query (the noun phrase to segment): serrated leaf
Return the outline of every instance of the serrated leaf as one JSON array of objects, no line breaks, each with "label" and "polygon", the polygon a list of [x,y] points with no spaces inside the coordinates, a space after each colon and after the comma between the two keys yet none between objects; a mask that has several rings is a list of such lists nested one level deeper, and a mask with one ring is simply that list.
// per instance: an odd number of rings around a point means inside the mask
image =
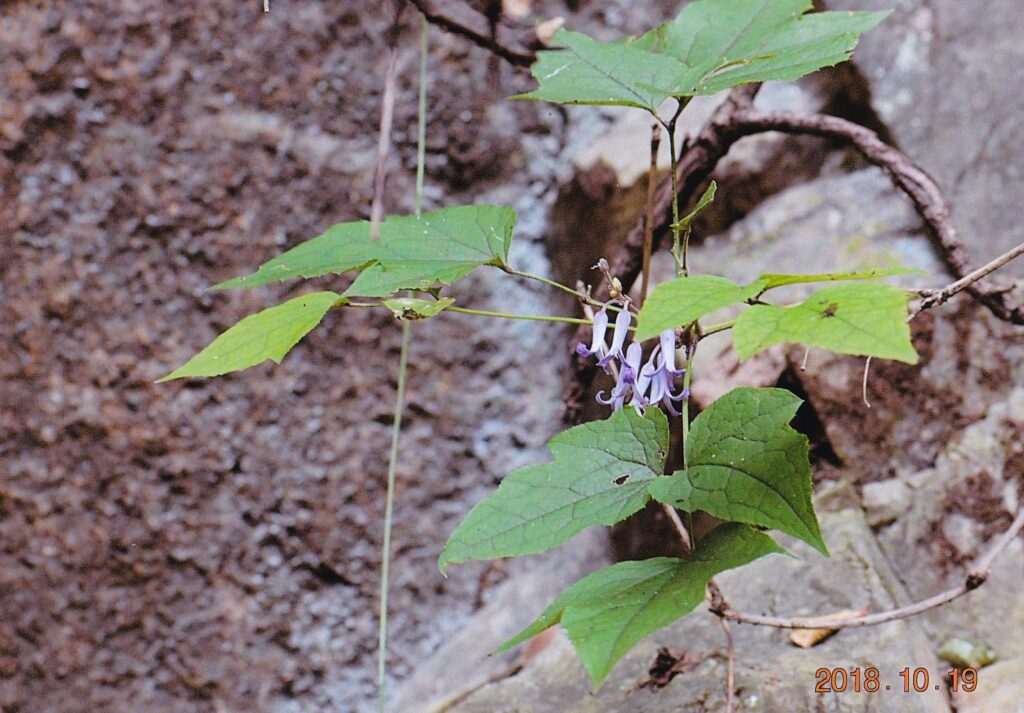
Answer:
[{"label": "serrated leaf", "polygon": [[896,268],[884,268],[862,271],[834,273],[806,274],[762,274],[759,279],[767,281],[765,290],[793,284],[863,280],[906,274],[917,273],[926,274],[922,269],[898,267]]},{"label": "serrated leaf", "polygon": [[256,273],[217,284],[214,289],[257,286],[298,277],[306,278],[363,270],[346,292],[346,296],[386,296],[402,289],[429,290],[441,284],[450,285],[477,267],[487,264],[504,265],[507,260],[515,218],[514,210],[505,207],[486,205],[467,205],[446,208],[416,216],[389,216],[382,224],[378,241],[370,236],[370,223],[366,221],[343,223],[331,227],[323,235],[305,242],[260,266]]},{"label": "serrated leaf", "polygon": [[626,407],[604,420],[582,424],[558,434],[548,444],[554,460],[546,464],[520,469],[506,476],[496,492],[476,505],[447,541],[438,563],[443,574],[448,564],[474,559],[488,559],[537,553],[553,548],[590,525],[613,525],[641,509],[648,502],[647,484],[663,472],[668,446],[668,426],[666,418],[659,409],[651,408],[641,417],[633,407]]},{"label": "serrated leaf", "polygon": [[223,333],[181,367],[160,379],[158,383],[186,377],[211,377],[245,369],[269,359],[277,363],[310,331],[316,327],[329,309],[348,301],[336,293],[325,291],[300,296],[244,318]]},{"label": "serrated leaf", "polygon": [[396,318],[404,320],[420,320],[435,316],[454,304],[455,299],[449,297],[436,300],[429,300],[407,297],[382,300],[383,304],[390,309]]},{"label": "serrated leaf", "polygon": [[534,623],[498,649],[498,653],[518,644],[560,622],[577,651],[596,688],[608,675],[617,661],[644,637],[690,613],[704,600],[707,583],[720,572],[747,564],[767,554],[785,552],[770,537],[747,526],[729,522],[718,527],[699,542],[691,558],[687,560],[663,557],[615,564],[580,579],[554,601]]},{"label": "serrated leaf", "polygon": [[536,99],[559,103],[632,106],[646,109],[652,113],[672,94],[657,87],[674,87],[680,79],[692,71],[675,59],[666,55],[656,54],[621,43],[603,43],[577,32],[560,30],[553,36],[552,45],[560,49],[539,52],[531,71],[539,86],[533,91],[513,98]]},{"label": "serrated leaf", "polygon": [[749,358],[773,344],[795,342],[828,349],[839,353],[892,359],[912,364],[917,362],[918,356],[912,344],[908,319],[908,293],[892,286],[878,283],[857,283],[820,289],[804,302],[795,306],[756,305],[742,311],[733,329],[734,346],[741,359]]},{"label": "serrated leaf", "polygon": [[812,487],[807,438],[787,425],[803,401],[785,389],[741,387],[733,390],[713,403],[694,420],[687,443],[687,470],[654,480],[649,491],[656,500],[689,512],[701,510],[719,518],[777,529],[801,539],[828,555],[812,505]]},{"label": "serrated leaf", "polygon": [[523,97],[563,103],[614,104],[642,107],[653,113],[667,98],[711,94],[741,84],[775,79],[790,80],[849,59],[860,35],[880,22],[888,13],[842,12],[805,13],[812,8],[812,0],[696,0],[688,4],[676,18],[639,37],[615,43],[602,43],[577,33],[561,31],[554,38],[555,49],[540,52],[532,70],[539,87]]},{"label": "serrated leaf", "polygon": [[642,341],[657,335],[663,330],[687,325],[719,309],[743,302],[764,290],[764,281],[759,281],[746,285],[740,285],[726,278],[712,275],[693,275],[664,282],[657,285],[640,310],[635,340]]},{"label": "serrated leaf", "polygon": [[685,7],[678,17],[645,35],[638,43],[682,60],[685,64],[699,69],[699,77],[684,93],[708,95],[742,84],[772,80],[793,80],[827,66],[832,66],[849,59],[860,35],[876,26],[890,12],[825,12],[806,14],[812,7],[812,0],[696,0]]}]

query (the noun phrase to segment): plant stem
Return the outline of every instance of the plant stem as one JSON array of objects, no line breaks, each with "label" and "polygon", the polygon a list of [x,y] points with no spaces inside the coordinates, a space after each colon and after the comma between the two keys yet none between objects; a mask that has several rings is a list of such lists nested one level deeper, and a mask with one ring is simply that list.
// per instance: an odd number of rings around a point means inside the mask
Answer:
[{"label": "plant stem", "polygon": [[[395,487],[401,425],[404,407],[404,398],[411,333],[410,322],[403,321],[392,434],[387,475],[383,532],[379,621],[378,636],[378,713],[386,713],[386,664],[389,580]],[[429,27],[425,17],[421,17],[417,164],[415,191],[415,212],[417,216],[421,215],[425,159],[426,115],[426,91]],[[391,107],[388,106],[388,94],[385,90],[384,115],[393,113],[394,91],[392,86],[391,93]],[[385,172],[386,153],[377,169],[380,174]],[[378,216],[375,211],[376,223],[375,234],[379,233],[379,222],[383,216],[382,211]],[[390,116],[387,121],[388,142],[390,139]],[[381,181],[379,196],[383,194],[383,181]],[[382,135],[386,126],[382,117]],[[395,52],[392,48],[392,58]]]},{"label": "plant stem", "polygon": [[661,127],[655,123],[652,127],[652,134],[650,144],[650,164],[648,178],[645,229],[642,259],[642,282],[639,303],[641,307],[646,299],[650,282],[650,264],[653,245],[653,238],[655,203],[655,191],[658,153],[661,136]]},{"label": "plant stem", "polygon": [[671,202],[673,218],[672,230],[673,234],[673,247],[672,251],[676,261],[676,272],[677,276],[686,274],[685,262],[686,258],[685,253],[680,258],[681,244],[680,246],[681,227],[679,223],[680,219],[677,168],[678,158],[676,145],[675,132],[678,119],[688,103],[688,99],[679,98],[677,108],[671,119],[664,125],[668,133],[669,141],[672,198]]},{"label": "plant stem", "polygon": [[574,318],[545,315],[528,315],[490,311],[462,308],[451,306],[444,311],[499,318],[554,322],[559,322],[582,325],[589,325],[593,323],[589,320]]}]

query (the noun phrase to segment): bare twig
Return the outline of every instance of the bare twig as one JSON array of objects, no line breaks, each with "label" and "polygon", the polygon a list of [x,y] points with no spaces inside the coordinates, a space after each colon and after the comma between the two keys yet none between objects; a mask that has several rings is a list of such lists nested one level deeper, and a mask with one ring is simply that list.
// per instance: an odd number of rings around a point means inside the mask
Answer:
[{"label": "bare twig", "polygon": [[678,513],[675,508],[667,504],[663,504],[663,508],[676,530],[685,553],[690,553],[694,547],[688,532]]},{"label": "bare twig", "polygon": [[941,289],[919,290],[922,300],[912,316],[916,316],[919,312],[941,305],[960,292],[968,288],[975,283],[1024,253],[1024,242],[1002,255],[947,286]]},{"label": "bare twig", "polygon": [[728,622],[723,618],[719,618],[719,622],[726,637],[727,647],[727,665],[726,688],[726,713],[734,713],[735,707],[735,650],[733,637]]},{"label": "bare twig", "polygon": [[648,177],[645,223],[645,236],[642,257],[642,282],[639,301],[640,306],[646,299],[650,282],[650,263],[653,246],[653,227],[655,204],[655,192],[658,154],[661,137],[661,126],[655,122],[652,126],[650,146],[650,163]]},{"label": "bare twig", "polygon": [[911,617],[950,602],[981,586],[988,578],[995,560],[1020,533],[1024,525],[1024,507],[1021,507],[1010,526],[998,537],[967,573],[964,582],[958,586],[913,604],[888,611],[843,619],[833,619],[829,617],[777,617],[745,613],[733,610],[715,583],[709,583],[710,610],[721,618],[733,621],[780,628],[824,628],[836,630],[876,625]]},{"label": "bare twig", "polygon": [[374,195],[371,212],[371,236],[374,241],[379,238],[381,224],[384,217],[384,203],[388,156],[390,151],[395,99],[397,51],[393,45],[387,48],[386,65],[383,92],[374,187]]},{"label": "bare twig", "polygon": [[434,3],[429,0],[409,0],[427,19],[431,23],[451,33],[465,38],[515,66],[529,67],[536,59],[535,53],[522,42],[512,38],[510,32],[500,26],[492,26],[488,17],[464,4],[446,3],[454,14],[443,14],[434,8]]}]

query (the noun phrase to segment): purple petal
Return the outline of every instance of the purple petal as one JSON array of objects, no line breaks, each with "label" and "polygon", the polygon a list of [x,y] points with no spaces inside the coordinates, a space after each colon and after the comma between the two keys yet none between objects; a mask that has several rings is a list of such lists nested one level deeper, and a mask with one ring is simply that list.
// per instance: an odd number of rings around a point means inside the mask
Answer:
[{"label": "purple petal", "polygon": [[685,372],[685,368],[677,370],[675,366],[675,334],[673,329],[665,329],[660,334],[660,345],[665,365],[669,372],[674,376],[680,376]]},{"label": "purple petal", "polygon": [[625,307],[616,315],[615,325],[611,348],[605,356],[598,362],[600,366],[604,367],[612,358],[620,356],[631,324],[631,314]]}]

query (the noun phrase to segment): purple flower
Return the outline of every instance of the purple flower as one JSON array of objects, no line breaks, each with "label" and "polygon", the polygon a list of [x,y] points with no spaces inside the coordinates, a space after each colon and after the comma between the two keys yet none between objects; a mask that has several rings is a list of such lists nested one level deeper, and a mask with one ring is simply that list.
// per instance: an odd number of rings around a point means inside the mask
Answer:
[{"label": "purple flower", "polygon": [[659,344],[665,362],[665,366],[672,376],[680,376],[685,373],[685,369],[676,370],[675,365],[675,334],[674,330],[670,328],[663,331],[659,334],[660,339]]},{"label": "purple flower", "polygon": [[598,365],[607,371],[607,366],[613,358],[622,357],[622,348],[625,342],[631,322],[631,315],[625,305],[616,317],[615,326],[611,347],[605,356],[599,359]]},{"label": "purple flower", "polygon": [[600,403],[613,406],[613,410],[618,410],[622,408],[631,389],[634,389],[634,402],[636,398],[635,391],[636,380],[641,368],[640,363],[642,359],[642,350],[639,344],[632,342],[628,348],[626,356],[622,359],[616,384],[608,398],[603,397],[603,391],[596,394],[596,400]]},{"label": "purple flower", "polygon": [[582,344],[578,344],[576,348],[577,353],[581,356],[588,357],[597,355],[599,360],[604,357],[606,347],[605,342],[605,336],[608,324],[607,308],[602,308],[599,312],[595,314],[593,322],[593,336],[591,346],[589,349]]}]

